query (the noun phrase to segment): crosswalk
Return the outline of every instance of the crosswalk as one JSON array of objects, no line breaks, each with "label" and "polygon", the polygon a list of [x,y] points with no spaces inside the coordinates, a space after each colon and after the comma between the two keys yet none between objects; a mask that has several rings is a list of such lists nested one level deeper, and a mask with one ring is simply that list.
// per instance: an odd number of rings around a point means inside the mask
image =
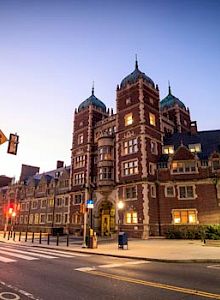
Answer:
[{"label": "crosswalk", "polygon": [[77,252],[73,253],[59,250],[47,249],[37,249],[30,246],[22,246],[15,245],[17,246],[0,246],[0,264],[3,263],[14,263],[18,261],[20,258],[20,260],[31,261],[35,261],[41,259],[50,259],[69,258],[69,259],[77,257],[87,257],[92,256],[88,254],[78,253]]}]

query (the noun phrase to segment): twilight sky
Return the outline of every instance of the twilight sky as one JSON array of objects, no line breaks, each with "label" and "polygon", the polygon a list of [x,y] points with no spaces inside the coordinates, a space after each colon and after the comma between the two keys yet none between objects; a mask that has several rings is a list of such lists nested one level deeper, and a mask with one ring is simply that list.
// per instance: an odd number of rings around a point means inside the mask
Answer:
[{"label": "twilight sky", "polygon": [[95,95],[109,107],[115,108],[116,86],[123,78],[134,70],[135,52],[138,56],[139,68],[159,85],[161,100],[167,95],[168,80],[170,80],[173,94],[190,108],[192,120],[197,120],[199,130],[219,129],[220,99],[219,95],[220,81],[220,0],[214,0],[139,0],[101,1],[49,0],[0,0],[0,88],[1,118],[0,129],[7,135],[17,132],[20,137],[17,156],[7,154],[7,143],[0,146],[0,175],[15,176],[18,180],[22,163],[40,167],[41,172],[55,169],[57,160],[63,160],[66,165],[70,164],[74,108],[91,95],[92,81],[95,80]]}]

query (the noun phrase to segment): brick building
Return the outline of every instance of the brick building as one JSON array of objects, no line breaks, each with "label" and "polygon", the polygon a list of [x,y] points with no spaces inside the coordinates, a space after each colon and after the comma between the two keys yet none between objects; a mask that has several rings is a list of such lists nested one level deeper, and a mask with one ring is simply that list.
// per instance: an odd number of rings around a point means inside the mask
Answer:
[{"label": "brick building", "polygon": [[[136,60],[135,70],[122,80],[116,91],[116,112],[106,108],[105,104],[94,95],[94,87],[90,97],[81,103],[74,113],[71,166],[65,168],[62,162],[58,163],[55,170],[41,174],[26,176],[27,167],[23,171],[23,175],[19,183],[16,201],[20,203],[20,209],[17,215],[16,223],[17,228],[23,229],[51,231],[52,227],[61,227],[66,231],[73,233],[82,234],[83,219],[82,204],[90,199],[94,200],[94,208],[89,211],[87,221],[99,235],[110,235],[116,232],[119,227],[131,236],[146,238],[150,235],[162,235],[170,225],[195,226],[199,224],[220,224],[220,130],[206,131],[198,131],[196,122],[191,120],[190,112],[183,102],[173,95],[169,86],[168,95],[160,101],[158,86],[144,73],[140,71]],[[124,204],[123,209],[119,210],[117,205],[121,200]]]}]

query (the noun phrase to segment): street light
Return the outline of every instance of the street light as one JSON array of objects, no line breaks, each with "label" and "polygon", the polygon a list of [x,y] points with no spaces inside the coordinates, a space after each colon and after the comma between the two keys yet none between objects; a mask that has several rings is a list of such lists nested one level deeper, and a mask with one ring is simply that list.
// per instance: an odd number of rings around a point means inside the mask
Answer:
[{"label": "street light", "polygon": [[121,223],[120,218],[119,211],[123,210],[123,209],[125,205],[123,201],[121,200],[120,200],[117,205],[118,209],[118,230],[120,233],[120,225]]}]

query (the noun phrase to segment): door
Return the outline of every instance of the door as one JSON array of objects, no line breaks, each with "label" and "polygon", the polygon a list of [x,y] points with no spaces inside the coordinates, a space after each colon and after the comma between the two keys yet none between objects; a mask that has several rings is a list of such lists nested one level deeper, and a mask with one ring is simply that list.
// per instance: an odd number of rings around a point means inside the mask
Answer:
[{"label": "door", "polygon": [[104,236],[109,236],[110,234],[110,215],[107,215],[103,214],[102,216],[101,231],[101,235]]}]

